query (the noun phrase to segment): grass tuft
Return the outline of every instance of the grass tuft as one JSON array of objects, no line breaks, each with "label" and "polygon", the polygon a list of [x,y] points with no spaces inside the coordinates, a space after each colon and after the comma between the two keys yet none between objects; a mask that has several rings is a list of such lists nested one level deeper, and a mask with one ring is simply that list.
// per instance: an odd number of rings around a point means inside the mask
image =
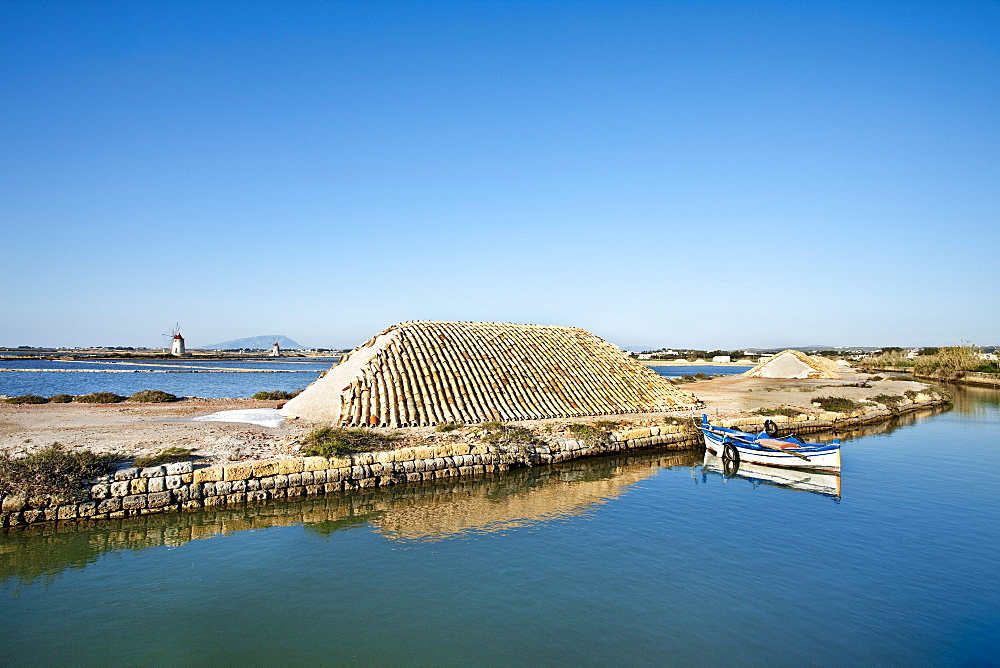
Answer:
[{"label": "grass tuft", "polygon": [[384,434],[361,428],[322,427],[313,431],[304,438],[300,450],[303,455],[312,456],[330,457],[353,452],[364,452],[391,449],[400,438],[397,434]]},{"label": "grass tuft", "polygon": [[8,398],[3,401],[9,404],[45,404],[48,400],[41,396],[28,394],[30,395],[22,395]]},{"label": "grass tuft", "polygon": [[114,454],[99,454],[86,450],[70,451],[57,442],[46,448],[21,457],[13,457],[0,452],[0,494],[18,496],[48,496],[65,501],[83,498],[87,494],[83,486],[86,480],[110,472],[113,462],[121,458]]},{"label": "grass tuft", "polygon": [[829,396],[827,397],[813,397],[810,402],[818,403],[823,410],[833,412],[844,413],[851,412],[858,409],[858,404],[850,399],[842,397],[835,397]]},{"label": "grass tuft", "polygon": [[92,403],[101,404],[118,403],[124,401],[126,397],[108,392],[98,392],[84,395],[75,396],[73,399],[74,402],[83,403]]},{"label": "grass tuft", "polygon": [[460,423],[448,422],[439,424],[435,427],[435,431],[444,433],[451,432],[462,428],[466,425]]},{"label": "grass tuft", "polygon": [[128,400],[133,402],[154,403],[163,403],[177,401],[178,398],[174,395],[160,390],[142,390],[130,396]]},{"label": "grass tuft", "polygon": [[252,399],[259,400],[288,400],[293,398],[302,392],[304,389],[299,389],[292,392],[282,391],[262,391],[255,393],[252,397]]},{"label": "grass tuft", "polygon": [[190,460],[193,449],[189,449],[172,446],[162,450],[158,453],[146,456],[136,457],[134,461],[135,466],[142,467],[157,466],[166,463]]},{"label": "grass tuft", "polygon": [[52,396],[48,398],[48,403],[69,403],[73,401],[73,395],[65,394],[58,394]]}]

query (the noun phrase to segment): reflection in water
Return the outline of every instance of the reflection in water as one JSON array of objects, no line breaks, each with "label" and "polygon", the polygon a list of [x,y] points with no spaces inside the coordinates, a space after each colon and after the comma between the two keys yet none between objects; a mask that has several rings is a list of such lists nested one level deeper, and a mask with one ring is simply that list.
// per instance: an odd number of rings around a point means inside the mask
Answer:
[{"label": "reflection in water", "polygon": [[807,440],[815,442],[827,442],[837,439],[843,442],[860,439],[867,436],[888,434],[900,429],[909,427],[952,409],[949,405],[928,408],[900,414],[884,422],[848,428],[842,428],[832,431],[807,434]]},{"label": "reflection in water", "polygon": [[744,478],[755,485],[760,484],[819,494],[832,497],[839,500],[841,495],[841,476],[833,474],[766,466],[721,459],[706,450],[701,470],[701,482],[707,482],[709,475],[717,475],[726,478]]},{"label": "reflection in water", "polygon": [[396,486],[385,489],[308,498],[298,501],[211,511],[143,516],[83,524],[71,523],[40,525],[5,530],[0,536],[0,582],[14,577],[26,583],[38,579],[51,579],[67,568],[83,568],[107,552],[143,549],[160,546],[181,546],[194,539],[205,539],[240,531],[301,524],[313,532],[327,536],[339,530],[368,525],[392,540],[434,540],[471,533],[509,529],[576,515],[623,494],[629,487],[666,467],[692,467],[701,461],[702,453],[697,451],[651,452],[589,459],[514,471],[494,477]]}]

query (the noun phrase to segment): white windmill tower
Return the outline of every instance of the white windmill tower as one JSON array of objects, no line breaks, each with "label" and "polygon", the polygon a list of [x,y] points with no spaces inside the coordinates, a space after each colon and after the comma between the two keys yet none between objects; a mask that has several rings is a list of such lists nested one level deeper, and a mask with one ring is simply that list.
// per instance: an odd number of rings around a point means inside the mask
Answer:
[{"label": "white windmill tower", "polygon": [[280,348],[279,342],[275,342],[273,345],[269,354],[270,357],[281,357]]},{"label": "white windmill tower", "polygon": [[176,356],[181,356],[185,355],[185,344],[183,336],[180,334],[179,323],[177,323],[170,334],[163,334],[164,338],[169,338],[170,342],[170,354]]}]

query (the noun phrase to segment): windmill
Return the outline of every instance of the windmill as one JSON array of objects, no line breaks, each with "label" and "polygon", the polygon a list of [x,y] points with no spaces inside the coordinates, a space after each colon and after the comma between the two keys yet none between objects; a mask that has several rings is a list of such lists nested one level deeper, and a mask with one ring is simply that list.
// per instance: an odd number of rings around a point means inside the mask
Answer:
[{"label": "windmill", "polygon": [[161,335],[169,342],[169,354],[177,356],[183,356],[185,353],[185,346],[184,339],[180,333],[179,323],[176,323],[171,333],[165,333]]}]

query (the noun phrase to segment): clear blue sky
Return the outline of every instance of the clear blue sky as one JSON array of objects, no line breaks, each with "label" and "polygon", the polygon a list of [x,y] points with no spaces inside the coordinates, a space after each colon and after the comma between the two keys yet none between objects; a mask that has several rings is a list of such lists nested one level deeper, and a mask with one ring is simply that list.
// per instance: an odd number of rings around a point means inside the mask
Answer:
[{"label": "clear blue sky", "polygon": [[513,321],[582,326],[622,346],[946,345],[968,339],[982,345],[1000,342],[1000,2],[30,2],[0,1],[0,268],[0,345],[156,345],[177,320],[190,345],[279,332],[311,346],[351,347],[396,321],[414,319]]}]

